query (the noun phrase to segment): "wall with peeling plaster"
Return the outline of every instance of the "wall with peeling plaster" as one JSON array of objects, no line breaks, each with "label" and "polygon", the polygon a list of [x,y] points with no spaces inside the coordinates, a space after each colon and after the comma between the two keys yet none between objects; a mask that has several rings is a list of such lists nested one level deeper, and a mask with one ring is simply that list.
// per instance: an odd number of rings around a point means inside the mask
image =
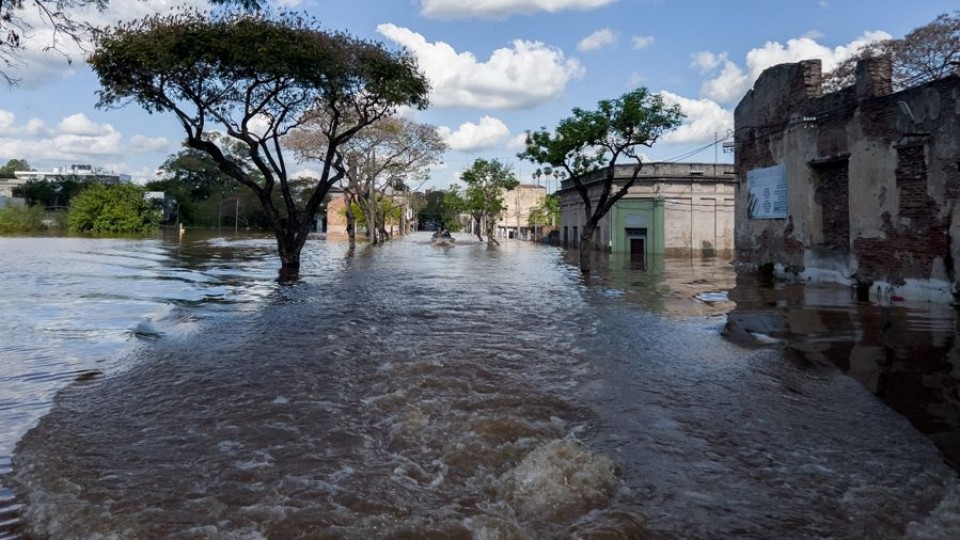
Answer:
[{"label": "wall with peeling plaster", "polygon": [[[952,302],[960,275],[954,261],[960,261],[960,96],[960,77],[955,75],[896,93],[892,91],[890,61],[879,57],[858,64],[856,84],[834,93],[821,93],[821,62],[811,61],[775,66],[765,71],[737,107],[735,114],[736,167],[738,184],[735,238],[737,263],[746,268],[773,267],[778,277],[835,282],[856,286],[861,294],[880,299],[895,297]],[[748,171],[783,164],[787,177],[787,216],[782,219],[754,219],[748,214]]]}]

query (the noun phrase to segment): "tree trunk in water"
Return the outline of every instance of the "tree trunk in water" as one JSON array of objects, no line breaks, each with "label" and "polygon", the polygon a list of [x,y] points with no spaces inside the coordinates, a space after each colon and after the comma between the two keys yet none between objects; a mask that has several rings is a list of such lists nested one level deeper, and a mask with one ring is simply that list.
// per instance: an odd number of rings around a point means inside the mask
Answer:
[{"label": "tree trunk in water", "polygon": [[583,227],[581,234],[579,250],[579,260],[581,272],[586,274],[591,271],[592,262],[591,258],[595,248],[594,243],[594,237],[596,225],[588,221]]},{"label": "tree trunk in water", "polygon": [[481,242],[483,241],[482,232],[481,234],[482,225],[482,221],[480,220],[475,220],[474,227],[474,231],[479,241]]},{"label": "tree trunk in water", "polygon": [[495,238],[494,233],[494,229],[496,226],[496,222],[489,218],[487,221],[487,230],[486,230],[488,246],[498,245],[499,247],[499,242]]},{"label": "tree trunk in water", "polygon": [[276,234],[278,242],[278,248],[281,264],[278,279],[279,283],[291,283],[299,280],[300,262],[300,257],[303,244],[297,241],[296,232],[288,230],[289,226],[286,222],[279,226],[284,230],[277,230]]},{"label": "tree trunk in water", "polygon": [[353,212],[350,200],[348,198],[346,208],[347,232],[348,234],[349,246],[354,249],[356,245],[356,218]]}]

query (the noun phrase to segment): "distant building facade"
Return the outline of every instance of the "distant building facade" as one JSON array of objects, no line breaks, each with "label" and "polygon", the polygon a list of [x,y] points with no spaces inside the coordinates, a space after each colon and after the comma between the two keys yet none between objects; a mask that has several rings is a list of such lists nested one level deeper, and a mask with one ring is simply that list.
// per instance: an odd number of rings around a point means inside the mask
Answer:
[{"label": "distant building facade", "polygon": [[68,167],[56,167],[49,171],[14,171],[15,178],[6,178],[0,179],[0,196],[12,197],[14,188],[24,185],[30,181],[40,181],[44,180],[56,182],[68,179],[72,179],[84,182],[96,182],[108,184],[128,183],[132,180],[130,175],[109,172],[84,164],[75,164]]},{"label": "distant building facade", "polygon": [[[601,220],[596,232],[595,246],[610,252],[629,254],[634,258],[656,255],[677,255],[732,256],[733,250],[735,189],[737,181],[731,164],[681,163],[645,163],[636,182]],[[582,198],[571,179],[561,182],[560,197],[560,241],[563,246],[576,247],[580,240],[580,233],[586,220]],[[588,187],[592,202],[596,204],[602,192],[603,176],[601,171],[582,180]],[[633,165],[618,165],[615,170],[614,189],[630,178],[633,172]]]},{"label": "distant building facade", "polygon": [[496,235],[500,238],[530,240],[534,238],[534,228],[529,225],[529,218],[532,209],[543,204],[546,197],[546,187],[533,184],[520,184],[515,189],[502,192],[504,208],[497,221],[496,228]]},{"label": "distant building facade", "polygon": [[957,266],[960,256],[960,77],[956,75],[893,93],[890,60],[879,58],[861,62],[857,67],[855,85],[832,93],[821,93],[821,63],[817,60],[776,66],[766,70],[736,108],[736,164],[740,188],[737,203],[736,234],[737,260],[746,266],[771,268],[778,277],[837,282],[857,287],[862,296],[881,298],[885,296],[952,301],[958,284]]},{"label": "distant building facade", "polygon": [[[317,217],[318,223],[316,231],[325,233],[330,237],[348,237],[346,210],[347,206],[347,194],[345,190],[335,186],[330,189],[326,197],[325,210],[321,210]],[[413,201],[422,194],[407,192],[398,192],[388,188],[384,196],[391,200],[393,204],[400,207],[400,214],[399,219],[389,219],[384,228],[392,235],[399,234],[404,235],[416,230],[416,213],[413,208]],[[366,234],[363,230],[357,234]]]}]

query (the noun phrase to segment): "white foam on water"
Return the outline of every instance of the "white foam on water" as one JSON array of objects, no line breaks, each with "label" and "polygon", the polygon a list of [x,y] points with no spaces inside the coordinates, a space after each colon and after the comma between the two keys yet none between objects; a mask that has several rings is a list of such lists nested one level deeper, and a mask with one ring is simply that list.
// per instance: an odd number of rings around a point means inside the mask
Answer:
[{"label": "white foam on water", "polygon": [[905,538],[912,540],[952,540],[960,537],[960,487],[956,479],[952,479],[949,492],[932,512],[922,520],[907,524]]},{"label": "white foam on water", "polygon": [[565,518],[584,514],[600,506],[615,495],[619,485],[613,462],[605,456],[591,452],[583,443],[572,439],[551,441],[533,450],[512,470],[506,473],[501,479],[501,494],[511,505],[517,513],[529,517],[543,517],[548,519]]},{"label": "white foam on water", "polygon": [[235,462],[236,467],[242,470],[247,470],[274,466],[274,459],[266,450],[257,450],[249,460]]},{"label": "white foam on water", "polygon": [[226,440],[220,441],[217,445],[218,450],[223,453],[232,453],[237,450],[243,448],[243,444],[235,441]]}]

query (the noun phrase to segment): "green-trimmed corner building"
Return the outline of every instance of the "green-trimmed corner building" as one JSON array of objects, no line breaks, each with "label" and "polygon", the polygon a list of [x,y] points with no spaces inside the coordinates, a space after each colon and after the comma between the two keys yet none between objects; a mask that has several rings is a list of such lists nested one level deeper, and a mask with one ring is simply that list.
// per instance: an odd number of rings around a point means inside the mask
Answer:
[{"label": "green-trimmed corner building", "polygon": [[[631,258],[645,258],[657,255],[678,256],[683,255],[732,256],[737,178],[732,164],[676,163],[645,163],[636,182],[601,221],[596,232],[596,247],[610,252],[630,254]],[[560,239],[564,246],[576,247],[585,218],[582,200],[572,180],[564,180],[559,191],[561,198]],[[595,205],[602,191],[603,174],[599,172],[584,179]],[[614,193],[618,179],[625,182],[632,175],[633,165],[616,166]]]}]

